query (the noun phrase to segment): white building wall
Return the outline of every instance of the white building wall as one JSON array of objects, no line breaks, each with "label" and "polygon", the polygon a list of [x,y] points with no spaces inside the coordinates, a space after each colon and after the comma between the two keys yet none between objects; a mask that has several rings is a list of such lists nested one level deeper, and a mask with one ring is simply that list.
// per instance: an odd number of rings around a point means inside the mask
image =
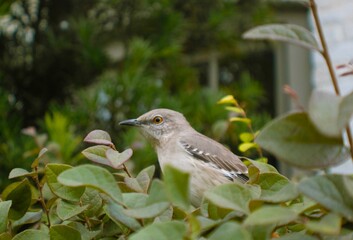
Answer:
[{"label": "white building wall", "polygon": [[[333,64],[335,66],[346,63],[353,59],[353,0],[316,0],[320,18]],[[313,80],[314,88],[334,92],[333,88],[325,62],[320,54],[314,53],[313,56]],[[353,91],[353,75],[343,77],[338,77],[340,90],[343,95],[347,94]],[[352,161],[347,161],[346,163],[333,169],[334,172],[349,173],[353,173],[353,166]],[[311,25],[313,23],[312,15],[310,16]],[[338,75],[340,73],[336,71]]]}]

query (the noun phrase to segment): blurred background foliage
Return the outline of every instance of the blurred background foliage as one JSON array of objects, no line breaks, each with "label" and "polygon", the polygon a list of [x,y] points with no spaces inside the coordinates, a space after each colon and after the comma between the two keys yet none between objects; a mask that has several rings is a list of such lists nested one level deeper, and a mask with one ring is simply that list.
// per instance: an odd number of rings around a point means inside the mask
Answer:
[{"label": "blurred background foliage", "polygon": [[[80,153],[82,138],[92,129],[103,129],[112,135],[119,151],[131,145],[135,151],[133,168],[137,171],[155,162],[156,157],[151,148],[136,131],[119,127],[118,122],[124,119],[136,117],[152,108],[167,107],[182,112],[196,129],[230,146],[235,153],[239,132],[245,131],[245,126],[228,122],[228,112],[215,103],[226,94],[233,94],[246,110],[253,123],[255,130],[259,129],[273,114],[271,82],[273,78],[271,66],[272,56],[268,46],[244,44],[240,35],[249,28],[269,21],[273,17],[271,8],[260,0],[152,0],[92,0],[86,1],[64,0],[1,0],[0,6],[0,185],[4,184],[11,169],[15,167],[29,168],[30,162],[44,145],[52,151],[48,161],[75,164],[84,161]],[[209,56],[215,53],[219,62],[219,86],[211,88],[208,81]]]}]

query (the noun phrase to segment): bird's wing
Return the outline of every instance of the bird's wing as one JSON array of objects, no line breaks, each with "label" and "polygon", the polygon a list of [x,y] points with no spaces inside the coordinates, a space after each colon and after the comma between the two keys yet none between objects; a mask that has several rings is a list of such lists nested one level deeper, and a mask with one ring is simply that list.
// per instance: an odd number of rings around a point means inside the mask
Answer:
[{"label": "bird's wing", "polygon": [[221,144],[199,133],[195,132],[195,134],[189,135],[185,135],[180,137],[179,142],[182,147],[186,152],[195,157],[220,169],[227,171],[232,174],[237,175],[233,177],[247,178],[242,174],[247,173],[247,168],[239,158],[229,150]]}]

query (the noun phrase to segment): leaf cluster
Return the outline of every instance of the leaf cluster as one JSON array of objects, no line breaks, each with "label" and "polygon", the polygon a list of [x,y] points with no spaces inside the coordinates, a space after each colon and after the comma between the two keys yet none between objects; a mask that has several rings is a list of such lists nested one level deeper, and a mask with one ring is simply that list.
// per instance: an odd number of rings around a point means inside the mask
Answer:
[{"label": "leaf cluster", "polygon": [[65,164],[51,163],[44,165],[40,164],[47,151],[44,147],[32,164],[32,171],[16,168],[10,173],[9,178],[18,180],[7,186],[2,193],[0,205],[0,239],[136,239],[234,239],[235,235],[243,239],[269,239],[273,237],[290,237],[290,239],[316,239],[317,236],[337,239],[352,236],[353,209],[352,200],[353,178],[349,176],[335,175],[326,175],[305,179],[298,184],[292,182],[282,175],[272,166],[262,162],[249,160],[249,181],[245,184],[229,183],[212,188],[205,192],[201,206],[191,206],[189,196],[189,175],[170,166],[166,168],[163,180],[155,179],[153,166],[144,169],[135,176],[131,175],[125,165],[132,155],[131,148],[121,152],[117,151],[108,133],[97,129],[86,136],[85,141],[96,145],[84,149],[83,154],[91,161],[107,166],[110,170],[97,165],[87,164],[74,167]]}]

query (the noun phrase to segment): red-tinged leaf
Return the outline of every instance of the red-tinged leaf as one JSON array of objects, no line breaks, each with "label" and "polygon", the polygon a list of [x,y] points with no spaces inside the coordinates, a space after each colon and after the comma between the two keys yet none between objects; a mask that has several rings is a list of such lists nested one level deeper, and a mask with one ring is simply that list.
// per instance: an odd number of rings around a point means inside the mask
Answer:
[{"label": "red-tinged leaf", "polygon": [[113,144],[111,140],[111,139],[110,135],[106,132],[102,130],[93,130],[84,138],[84,142],[92,143],[96,144],[107,145],[112,146]]},{"label": "red-tinged leaf", "polygon": [[109,147],[104,145],[96,145],[98,146],[93,146],[86,149],[82,151],[82,153],[85,157],[94,162],[99,163],[105,165],[112,166],[110,162],[106,157],[106,151],[112,148]]},{"label": "red-tinged leaf", "polygon": [[130,159],[133,153],[132,149],[128,148],[130,149],[127,149],[121,153],[118,152],[118,151],[111,149],[107,149],[105,153],[107,158],[110,163],[111,166],[116,169],[121,169],[123,164]]}]

